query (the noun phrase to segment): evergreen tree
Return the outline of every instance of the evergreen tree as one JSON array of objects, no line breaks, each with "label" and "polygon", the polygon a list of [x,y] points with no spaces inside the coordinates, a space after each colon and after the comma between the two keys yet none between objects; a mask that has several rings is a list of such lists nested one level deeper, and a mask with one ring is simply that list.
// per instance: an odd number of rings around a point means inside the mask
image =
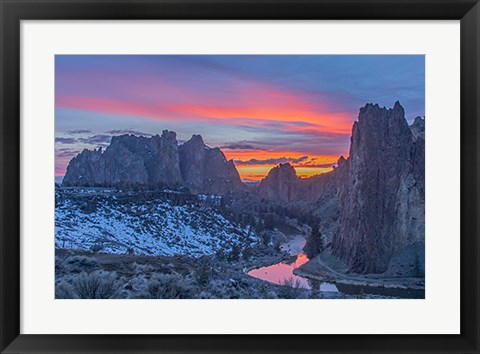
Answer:
[{"label": "evergreen tree", "polygon": [[246,247],[242,253],[242,256],[244,260],[249,260],[253,253],[253,250],[251,248],[247,247],[247,249]]},{"label": "evergreen tree", "polygon": [[239,259],[240,253],[240,248],[238,245],[234,244],[233,246],[232,244],[232,249],[230,253],[228,255],[227,260],[231,261],[235,261]]},{"label": "evergreen tree", "polygon": [[263,245],[266,247],[268,247],[270,243],[270,236],[268,232],[264,232],[261,234]]},{"label": "evergreen tree", "polygon": [[269,213],[269,214],[266,215],[264,219],[264,225],[265,229],[273,230],[275,226],[275,223],[273,215]]},{"label": "evergreen tree", "polygon": [[311,259],[322,252],[324,250],[324,246],[323,237],[322,233],[320,232],[318,224],[315,224],[311,226],[312,230],[310,234],[307,238],[306,243],[303,249],[308,258]]}]

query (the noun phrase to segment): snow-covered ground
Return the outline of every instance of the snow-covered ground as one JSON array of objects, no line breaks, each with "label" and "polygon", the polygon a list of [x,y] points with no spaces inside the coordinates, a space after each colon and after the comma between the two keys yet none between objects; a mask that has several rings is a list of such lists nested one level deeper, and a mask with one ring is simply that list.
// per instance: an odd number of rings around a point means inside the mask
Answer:
[{"label": "snow-covered ground", "polygon": [[109,253],[122,254],[133,251],[136,255],[187,255],[196,257],[221,252],[228,255],[234,249],[240,251],[259,242],[259,238],[253,231],[227,220],[215,209],[203,203],[204,197],[178,203],[158,194],[154,197],[141,191],[125,193],[119,193],[113,190],[83,188],[78,190],[66,189],[57,189],[56,194],[55,227],[55,243],[57,248],[61,248]]}]

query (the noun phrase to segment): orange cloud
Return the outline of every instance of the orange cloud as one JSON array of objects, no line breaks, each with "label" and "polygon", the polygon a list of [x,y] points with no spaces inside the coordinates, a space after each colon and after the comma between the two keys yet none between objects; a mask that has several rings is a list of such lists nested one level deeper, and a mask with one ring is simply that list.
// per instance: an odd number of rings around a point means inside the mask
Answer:
[{"label": "orange cloud", "polygon": [[[296,91],[289,91],[273,85],[258,81],[247,85],[237,84],[230,88],[231,100],[222,100],[206,92],[184,90],[178,100],[162,102],[162,94],[157,90],[158,99],[139,103],[123,99],[102,97],[76,96],[56,96],[56,107],[82,109],[106,113],[140,116],[169,121],[202,119],[217,120],[227,120],[229,124],[239,124],[235,120],[244,119],[290,123],[287,129],[292,131],[301,132],[307,131],[343,134],[350,134],[352,117],[350,112],[338,112],[332,108],[327,99],[315,96],[308,92]],[[165,95],[169,95],[171,90],[179,89],[174,85],[170,88],[163,86],[160,91],[165,91]],[[297,123],[305,123],[304,127]]]}]

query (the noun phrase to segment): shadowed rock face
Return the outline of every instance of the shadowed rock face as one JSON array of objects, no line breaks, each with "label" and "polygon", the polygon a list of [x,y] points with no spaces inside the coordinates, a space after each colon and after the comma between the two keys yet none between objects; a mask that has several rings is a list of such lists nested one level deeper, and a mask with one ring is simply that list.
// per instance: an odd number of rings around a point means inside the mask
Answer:
[{"label": "shadowed rock face", "polygon": [[334,170],[324,174],[304,179],[298,178],[293,167],[287,164],[275,167],[261,183],[259,187],[259,195],[277,203],[301,208],[314,214],[327,238],[332,241],[332,252],[349,264],[351,272],[366,273],[381,273],[387,270],[392,258],[409,258],[401,255],[411,245],[421,245],[425,243],[424,218],[425,174],[425,142],[424,138],[425,122],[423,118],[417,117],[410,127],[405,119],[404,111],[398,101],[392,109],[381,108],[377,105],[368,104],[360,110],[358,121],[353,124],[349,159],[340,157]]},{"label": "shadowed rock face", "polygon": [[281,164],[271,169],[269,173],[260,183],[258,187],[258,192],[259,196],[275,203],[300,206],[309,211],[320,200],[327,198],[334,198],[339,191],[340,185],[345,169],[345,160],[342,155],[337,162],[337,167],[333,171],[303,179],[297,176],[295,168],[288,163]]},{"label": "shadowed rock face", "polygon": [[415,141],[419,139],[425,139],[425,121],[423,117],[417,116],[414,121],[410,127],[411,130]]},{"label": "shadowed rock face", "polygon": [[300,179],[297,177],[295,169],[288,163],[281,164],[271,169],[266,177],[261,182],[259,186],[259,192],[260,196],[278,203],[288,203],[292,202],[298,198],[300,186]]},{"label": "shadowed rock face", "polygon": [[63,182],[64,186],[103,186],[136,184],[143,185],[166,185],[173,186],[183,184],[179,166],[178,151],[176,133],[164,130],[162,136],[156,135],[150,138],[127,135],[112,137],[111,143],[103,154],[101,149],[92,151],[85,150],[70,161]]},{"label": "shadowed rock face", "polygon": [[171,186],[182,184],[182,179],[179,168],[178,149],[175,132],[163,131],[162,136],[156,135],[150,138],[127,135],[113,137],[110,145],[105,152],[105,162],[106,180],[112,184],[131,183],[158,185],[164,184]]},{"label": "shadowed rock face", "polygon": [[111,143],[103,153],[101,149],[92,151],[84,150],[70,161],[63,182],[63,186],[110,186],[149,185],[175,187],[188,187],[193,193],[224,194],[244,187],[237,171],[232,161],[227,161],[220,149],[207,147],[200,135],[195,135],[188,141],[179,147],[176,138],[176,133],[164,130],[161,136],[157,135],[150,138],[127,135],[113,137]]},{"label": "shadowed rock face", "polygon": [[105,161],[103,157],[102,147],[97,150],[92,151],[85,149],[79,154],[72,159],[67,167],[66,173],[62,183],[65,186],[81,186],[100,185],[105,183]]},{"label": "shadowed rock face", "polygon": [[353,126],[349,159],[347,161],[348,168],[340,195],[340,225],[332,244],[333,252],[348,263],[351,271],[361,273],[380,273],[386,271],[393,255],[409,244],[424,243],[424,119],[416,120],[411,129],[406,122],[403,109],[398,101],[392,109],[381,108],[377,105],[368,104],[360,110],[358,120]]},{"label": "shadowed rock face", "polygon": [[222,151],[218,148],[210,148],[205,145],[200,135],[193,135],[191,139],[179,147],[180,161],[180,168],[187,187],[194,193],[221,194],[226,194],[231,191],[239,190],[245,188],[232,161],[227,161]]}]

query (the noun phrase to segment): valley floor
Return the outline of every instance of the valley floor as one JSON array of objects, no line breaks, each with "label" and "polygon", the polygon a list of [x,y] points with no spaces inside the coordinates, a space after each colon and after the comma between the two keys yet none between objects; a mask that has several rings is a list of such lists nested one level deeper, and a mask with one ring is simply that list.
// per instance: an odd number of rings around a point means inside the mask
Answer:
[{"label": "valley floor", "polygon": [[107,298],[140,299],[269,299],[286,299],[301,298],[305,299],[324,298],[392,298],[381,294],[362,294],[338,292],[323,293],[316,290],[306,289],[292,284],[278,285],[249,276],[247,270],[288,260],[291,256],[286,253],[265,249],[252,255],[249,259],[228,260],[212,256],[197,258],[185,256],[151,256],[107,254],[57,249],[55,266],[56,272],[56,298]]}]

